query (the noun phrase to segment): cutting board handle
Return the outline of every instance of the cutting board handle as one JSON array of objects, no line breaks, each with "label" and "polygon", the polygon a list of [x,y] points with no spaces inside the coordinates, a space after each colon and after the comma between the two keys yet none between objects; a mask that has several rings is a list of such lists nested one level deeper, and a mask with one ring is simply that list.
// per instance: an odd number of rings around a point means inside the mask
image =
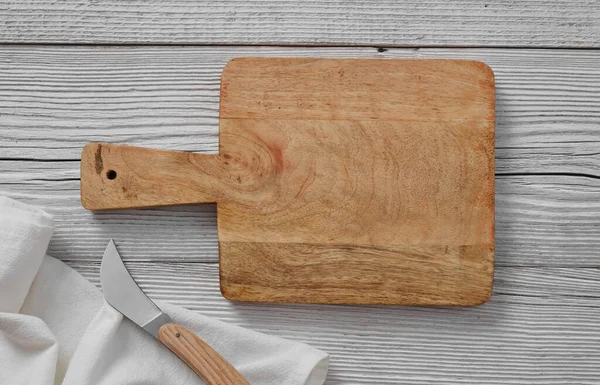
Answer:
[{"label": "cutting board handle", "polygon": [[200,154],[150,149],[101,143],[88,143],[83,150],[81,160],[81,200],[84,207],[91,210],[117,209],[217,202],[224,197],[228,189],[229,180],[232,175],[229,171],[228,160],[217,154]]}]

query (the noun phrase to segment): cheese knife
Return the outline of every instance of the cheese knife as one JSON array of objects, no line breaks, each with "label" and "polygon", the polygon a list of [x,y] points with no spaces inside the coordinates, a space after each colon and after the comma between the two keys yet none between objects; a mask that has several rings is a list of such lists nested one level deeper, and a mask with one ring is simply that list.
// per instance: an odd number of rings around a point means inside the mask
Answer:
[{"label": "cheese knife", "polygon": [[137,285],[123,263],[113,240],[111,240],[106,248],[102,259],[100,276],[102,289],[106,300],[114,308],[160,341],[183,361],[209,385],[250,385],[248,381],[227,361],[217,352],[199,337],[182,326],[173,323],[169,316],[161,311],[145,294]]}]

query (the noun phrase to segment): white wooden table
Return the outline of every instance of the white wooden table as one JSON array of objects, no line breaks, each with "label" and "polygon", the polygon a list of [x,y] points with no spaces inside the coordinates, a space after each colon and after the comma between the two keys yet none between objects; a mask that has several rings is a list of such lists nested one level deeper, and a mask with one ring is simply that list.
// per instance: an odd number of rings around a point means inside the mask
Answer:
[{"label": "white wooden table", "polygon": [[[115,238],[135,278],[148,294],[239,325],[311,344],[333,355],[327,384],[600,384],[600,2],[592,0],[526,1],[318,1],[314,0],[194,1],[37,0],[0,2],[0,193],[46,208],[55,215],[56,233],[48,250],[97,284],[101,254],[109,238]],[[485,61],[495,70],[497,86],[496,189],[496,265],[494,294],[487,304],[474,308],[429,308],[232,304],[219,295],[215,206],[203,206],[91,213],[82,208],[79,201],[79,154],[87,141],[103,141],[159,148],[216,153],[220,71],[229,59],[240,56],[427,58],[465,58]]]}]

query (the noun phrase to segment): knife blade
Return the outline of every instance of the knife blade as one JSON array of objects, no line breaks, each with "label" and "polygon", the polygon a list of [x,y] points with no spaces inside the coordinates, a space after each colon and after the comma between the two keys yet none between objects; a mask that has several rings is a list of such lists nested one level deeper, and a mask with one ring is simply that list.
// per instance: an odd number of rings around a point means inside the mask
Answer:
[{"label": "knife blade", "polygon": [[217,352],[199,337],[182,326],[174,323],[167,314],[163,313],[145,293],[141,290],[124,265],[113,240],[110,240],[102,259],[100,276],[101,284],[105,299],[114,308],[160,341],[181,359],[209,385],[250,385],[248,381],[227,361]]}]

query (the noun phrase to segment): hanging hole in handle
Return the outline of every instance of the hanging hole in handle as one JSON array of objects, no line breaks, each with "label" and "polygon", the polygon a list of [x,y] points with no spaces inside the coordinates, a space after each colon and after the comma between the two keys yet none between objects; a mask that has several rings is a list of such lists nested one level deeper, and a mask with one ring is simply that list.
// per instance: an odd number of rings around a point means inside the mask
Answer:
[{"label": "hanging hole in handle", "polygon": [[116,171],[112,170],[108,170],[106,174],[106,177],[110,180],[114,180],[117,176],[117,175]]}]

